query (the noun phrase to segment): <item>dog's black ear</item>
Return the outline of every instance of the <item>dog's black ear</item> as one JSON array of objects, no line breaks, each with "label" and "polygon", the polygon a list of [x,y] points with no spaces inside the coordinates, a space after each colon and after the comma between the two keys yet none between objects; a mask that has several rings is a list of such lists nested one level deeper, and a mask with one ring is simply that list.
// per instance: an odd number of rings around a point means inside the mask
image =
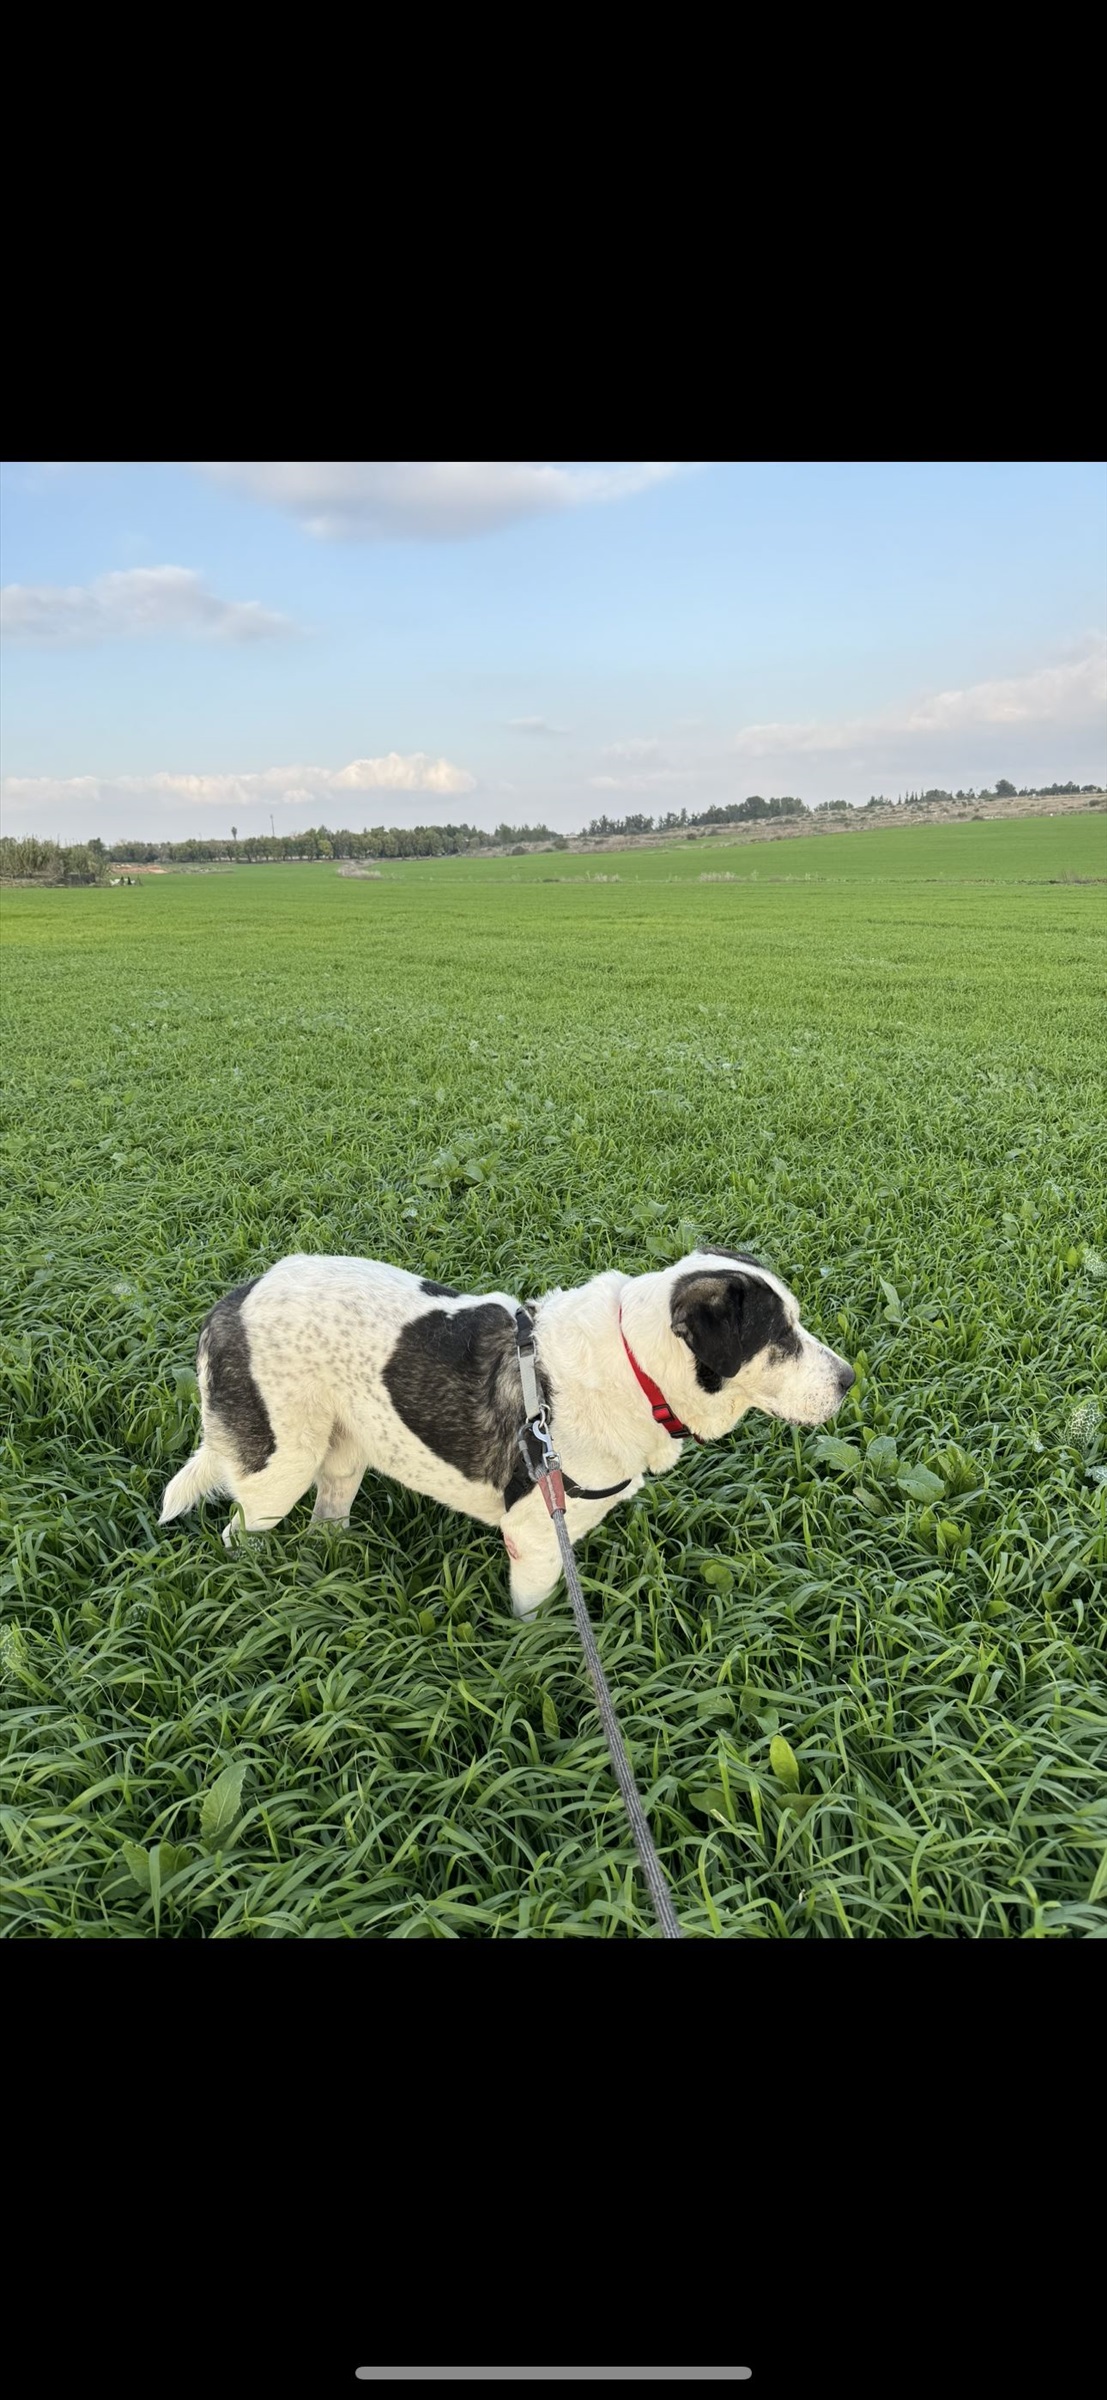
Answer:
[{"label": "dog's black ear", "polygon": [[704,1389],[717,1393],[724,1381],[734,1376],[752,1352],[748,1319],[750,1288],[744,1276],[698,1272],[683,1277],[674,1285],[671,1298],[671,1323],[674,1334],[687,1343],[695,1360],[697,1379]]}]

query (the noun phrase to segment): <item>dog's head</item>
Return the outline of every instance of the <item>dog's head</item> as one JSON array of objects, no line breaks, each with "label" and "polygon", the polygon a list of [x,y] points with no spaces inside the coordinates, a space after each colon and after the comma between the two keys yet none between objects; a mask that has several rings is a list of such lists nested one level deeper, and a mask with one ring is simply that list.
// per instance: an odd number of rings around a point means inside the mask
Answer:
[{"label": "dog's head", "polygon": [[704,1247],[656,1276],[639,1277],[630,1290],[643,1300],[625,1310],[627,1338],[634,1349],[636,1333],[651,1346],[661,1371],[643,1360],[685,1422],[705,1439],[728,1432],[751,1407],[797,1425],[820,1425],[833,1415],[856,1378],[849,1363],[802,1326],[797,1299],[774,1274],[746,1254]]}]

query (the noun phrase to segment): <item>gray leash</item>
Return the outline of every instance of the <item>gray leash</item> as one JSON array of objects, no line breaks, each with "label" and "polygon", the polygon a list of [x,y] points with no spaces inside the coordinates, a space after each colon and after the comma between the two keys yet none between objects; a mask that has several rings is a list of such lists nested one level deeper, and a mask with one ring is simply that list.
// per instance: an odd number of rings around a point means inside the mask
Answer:
[{"label": "gray leash", "polygon": [[[533,1325],[525,1310],[517,1311],[516,1342],[527,1421],[519,1436],[519,1446],[532,1481],[538,1485],[554,1526],[577,1629],[583,1647],[615,1773],[631,1824],[637,1851],[663,1937],[684,1938],[637,1789],[598,1652],[566,1526],[564,1483],[559,1456],[555,1451],[545,1409],[537,1383]],[[537,1468],[530,1457],[528,1434],[539,1444],[544,1464]]]}]

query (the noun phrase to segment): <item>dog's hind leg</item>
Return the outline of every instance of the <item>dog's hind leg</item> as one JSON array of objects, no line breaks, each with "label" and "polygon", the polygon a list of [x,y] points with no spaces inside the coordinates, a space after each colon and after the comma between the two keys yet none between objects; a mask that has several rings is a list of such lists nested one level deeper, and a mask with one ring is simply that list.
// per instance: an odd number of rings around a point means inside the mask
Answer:
[{"label": "dog's hind leg", "polygon": [[332,1430],[329,1448],[318,1470],[316,1499],[312,1516],[312,1523],[329,1520],[348,1525],[352,1505],[365,1471],[364,1453],[355,1437],[337,1420]]},{"label": "dog's hind leg", "polygon": [[285,1517],[320,1472],[321,1462],[318,1445],[285,1440],[260,1472],[248,1476],[237,1472],[230,1486],[232,1497],[242,1510],[241,1521],[237,1511],[223,1531],[223,1543],[230,1549],[240,1532],[253,1533],[272,1529]]}]

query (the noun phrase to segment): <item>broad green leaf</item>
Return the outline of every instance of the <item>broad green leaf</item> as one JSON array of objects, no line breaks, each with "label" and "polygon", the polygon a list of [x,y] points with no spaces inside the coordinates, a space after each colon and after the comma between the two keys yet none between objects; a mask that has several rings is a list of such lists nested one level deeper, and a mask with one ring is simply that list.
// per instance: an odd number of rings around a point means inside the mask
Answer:
[{"label": "broad green leaf", "polygon": [[872,1516],[882,1516],[886,1513],[885,1504],[878,1494],[860,1485],[856,1485],[854,1495],[855,1500]]},{"label": "broad green leaf", "polygon": [[897,1477],[898,1486],[907,1496],[920,1502],[933,1502],[943,1495],[945,1486],[941,1478],[921,1465],[902,1470]]},{"label": "broad green leaf", "polygon": [[861,1450],[855,1445],[831,1436],[821,1436],[815,1443],[816,1455],[820,1460],[846,1472],[857,1473],[863,1464]]},{"label": "broad green leaf", "polygon": [[542,1722],[545,1733],[552,1739],[557,1739],[559,1735],[559,1722],[555,1706],[549,1694],[544,1694],[542,1700]]},{"label": "broad green leaf", "polygon": [[875,1438],[867,1447],[865,1453],[865,1465],[868,1472],[874,1475],[884,1475],[894,1473],[897,1463],[897,1446],[894,1436],[884,1435]]},{"label": "broad green leaf", "polygon": [[733,1590],[734,1578],[733,1571],[729,1564],[722,1560],[712,1560],[702,1568],[702,1579],[710,1587],[726,1594]]},{"label": "broad green leaf", "polygon": [[430,1634],[435,1630],[436,1620],[433,1611],[425,1609],[419,1612],[418,1621],[421,1631],[425,1634]]},{"label": "broad green leaf", "polygon": [[188,1846],[163,1841],[159,1846],[161,1876],[164,1883],[191,1863],[193,1852]]},{"label": "broad green leaf", "polygon": [[881,1277],[880,1284],[887,1304],[886,1313],[890,1318],[897,1319],[901,1317],[903,1305],[895,1286]]},{"label": "broad green leaf", "polygon": [[210,1848],[217,1848],[226,1840],[240,1813],[242,1785],[247,1771],[246,1762],[235,1762],[225,1768],[204,1798],[201,1813],[201,1831],[204,1842]]},{"label": "broad green leaf", "polygon": [[800,1780],[798,1763],[789,1743],[779,1734],[772,1741],[770,1747],[770,1766],[773,1773],[792,1791],[798,1791]]},{"label": "broad green leaf", "polygon": [[709,1786],[696,1791],[688,1790],[689,1803],[700,1812],[717,1817],[728,1826],[733,1826],[734,1819],[727,1803],[725,1792],[718,1786]]},{"label": "broad green leaf", "polygon": [[147,1849],[129,1840],[122,1843],[122,1859],[133,1883],[141,1890],[150,1893],[154,1904],[155,1929],[159,1928],[162,1885],[189,1863],[191,1853],[187,1847],[166,1842],[154,1845]]}]

